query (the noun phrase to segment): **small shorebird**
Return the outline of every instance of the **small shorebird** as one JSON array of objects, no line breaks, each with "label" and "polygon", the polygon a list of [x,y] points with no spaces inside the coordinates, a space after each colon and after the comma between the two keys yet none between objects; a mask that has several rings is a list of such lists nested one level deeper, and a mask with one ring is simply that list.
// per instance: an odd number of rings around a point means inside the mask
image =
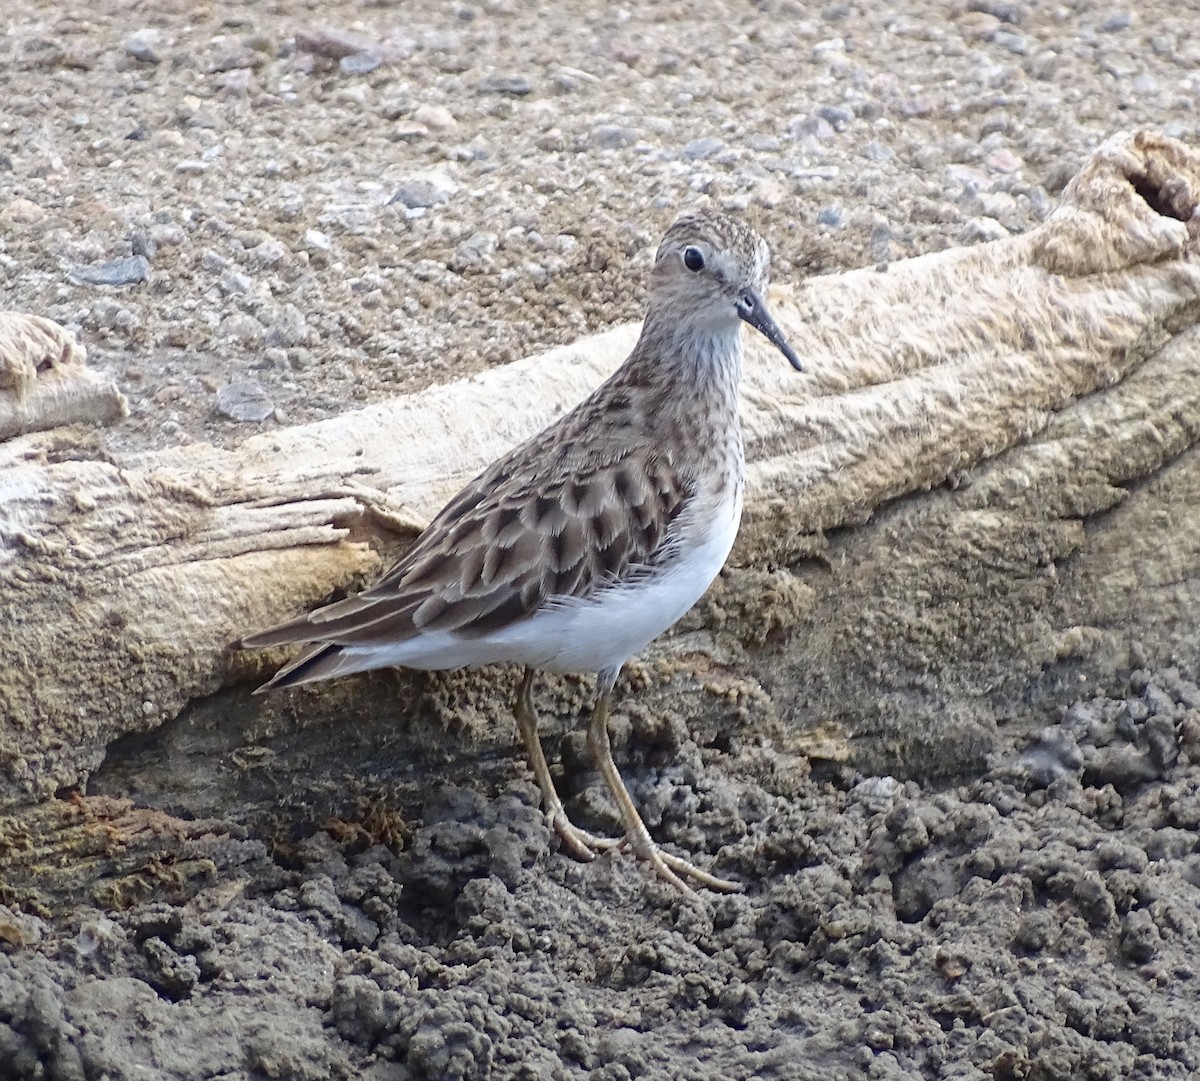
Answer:
[{"label": "small shorebird", "polygon": [[[741,888],[659,848],[651,838],[613,762],[607,726],[612,691],[623,664],[679,619],[703,594],[724,564],[739,526],[743,498],[744,458],[738,410],[743,320],[766,336],[799,371],[804,368],[765,307],[770,250],[760,236],[733,218],[691,210],[672,223],[659,246],[651,277],[646,318],[637,345],[619,369],[576,408],[493,463],[447,504],[394,567],[366,591],[242,640],[245,646],[309,645],[259,691],[394,665],[420,669],[447,669],[508,661],[526,666],[513,712],[543,797],[545,814],[566,847],[582,860],[625,844],[660,876],[687,891],[685,877],[718,891]],[[597,694],[588,729],[589,747],[624,820],[622,840],[598,837],[571,824],[555,788],[539,739],[531,691],[535,669],[553,672],[597,672]]]}]

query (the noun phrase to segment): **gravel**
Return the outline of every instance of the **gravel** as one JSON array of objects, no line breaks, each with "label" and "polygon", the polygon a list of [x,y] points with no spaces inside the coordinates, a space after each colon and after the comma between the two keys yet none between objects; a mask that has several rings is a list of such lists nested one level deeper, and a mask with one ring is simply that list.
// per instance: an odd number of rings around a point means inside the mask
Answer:
[{"label": "gravel", "polygon": [[[1164,3],[1147,9],[1056,10],[994,0],[878,8],[838,3],[812,8],[796,3],[622,6],[437,3],[402,15],[387,5],[285,3],[271,8],[163,12],[150,26],[110,0],[71,10],[40,0],[7,16],[4,187],[0,202],[10,306],[46,315],[78,330],[97,359],[137,357],[141,383],[122,381],[123,359],[111,370],[134,405],[132,418],[110,437],[116,448],[162,445],[160,395],[185,367],[227,383],[252,371],[260,337],[230,351],[221,329],[234,294],[214,286],[204,255],[214,251],[239,273],[235,305],[251,310],[280,297],[302,311],[327,363],[261,378],[293,423],[314,418],[335,401],[348,408],[565,342],[640,313],[646,255],[676,209],[699,197],[747,215],[772,241],[777,279],[878,263],[965,242],[1025,231],[1040,221],[1085,153],[1116,128],[1147,124],[1194,140],[1200,47],[1189,16]],[[97,288],[79,272],[140,254],[150,262],[117,287],[133,317],[128,327],[94,327],[79,317]],[[188,437],[218,442],[240,436],[203,399],[183,394],[170,403]],[[890,229],[886,250],[872,221],[831,229],[817,219],[828,208],[876,208]],[[581,242],[561,264],[531,278],[536,235]],[[484,273],[461,274],[464,241],[483,232],[500,238]],[[1004,212],[962,204],[959,169],[973,171],[972,192],[1012,198]],[[379,303],[365,310],[347,281],[375,276]],[[958,206],[970,229],[924,211],[929,204]],[[241,230],[262,230],[273,239],[251,248],[237,242]],[[156,237],[156,253],[133,249],[135,236]],[[359,330],[348,331],[342,314],[353,309]],[[435,277],[417,271],[431,262],[445,269]]]}]

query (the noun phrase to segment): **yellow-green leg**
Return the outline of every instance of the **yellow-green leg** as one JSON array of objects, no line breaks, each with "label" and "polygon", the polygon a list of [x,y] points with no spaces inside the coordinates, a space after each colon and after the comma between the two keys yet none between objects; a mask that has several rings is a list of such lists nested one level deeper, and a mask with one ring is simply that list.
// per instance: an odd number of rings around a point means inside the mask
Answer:
[{"label": "yellow-green leg", "polygon": [[612,687],[603,688],[596,701],[588,728],[588,741],[595,762],[600,770],[619,809],[626,829],[626,841],[635,854],[650,863],[657,875],[687,893],[694,892],[684,879],[689,878],[710,889],[723,892],[738,892],[742,888],[739,883],[714,876],[683,859],[663,851],[651,837],[625,786],[613,759],[608,731],[608,721]]},{"label": "yellow-green leg", "polygon": [[526,667],[514,708],[517,725],[542,795],[543,809],[547,820],[568,850],[577,858],[589,862],[599,853],[620,845],[623,840],[599,837],[571,823],[554,785],[538,734],[538,720],[531,693],[534,674],[534,669]]}]

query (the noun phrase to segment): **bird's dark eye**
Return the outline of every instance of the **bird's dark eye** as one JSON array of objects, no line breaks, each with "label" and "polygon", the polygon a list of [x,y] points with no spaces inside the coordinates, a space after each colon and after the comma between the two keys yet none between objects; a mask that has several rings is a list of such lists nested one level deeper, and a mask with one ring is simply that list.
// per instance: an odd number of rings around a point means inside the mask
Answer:
[{"label": "bird's dark eye", "polygon": [[694,247],[687,247],[683,254],[683,260],[686,267],[693,272],[700,272],[704,267],[705,263],[704,256],[698,248]]}]

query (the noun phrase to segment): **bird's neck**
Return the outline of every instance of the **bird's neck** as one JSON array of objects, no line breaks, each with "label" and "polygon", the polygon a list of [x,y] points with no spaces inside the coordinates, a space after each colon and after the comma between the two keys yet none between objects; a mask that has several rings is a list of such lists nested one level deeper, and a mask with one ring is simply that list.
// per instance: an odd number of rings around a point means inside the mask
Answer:
[{"label": "bird's neck", "polygon": [[673,459],[677,454],[689,473],[731,464],[741,470],[742,442],[737,398],[743,360],[739,325],[700,332],[648,319],[632,353],[599,393],[598,402],[604,409],[610,426],[630,425],[630,433],[653,441],[655,449]]},{"label": "bird's neck", "polygon": [[723,409],[736,414],[738,394],[742,371],[742,344],[740,323],[699,326],[666,318],[654,318],[653,312],[645,321],[638,342],[622,369],[630,382],[656,386],[660,391],[664,407],[673,413],[695,412],[698,408]]}]

